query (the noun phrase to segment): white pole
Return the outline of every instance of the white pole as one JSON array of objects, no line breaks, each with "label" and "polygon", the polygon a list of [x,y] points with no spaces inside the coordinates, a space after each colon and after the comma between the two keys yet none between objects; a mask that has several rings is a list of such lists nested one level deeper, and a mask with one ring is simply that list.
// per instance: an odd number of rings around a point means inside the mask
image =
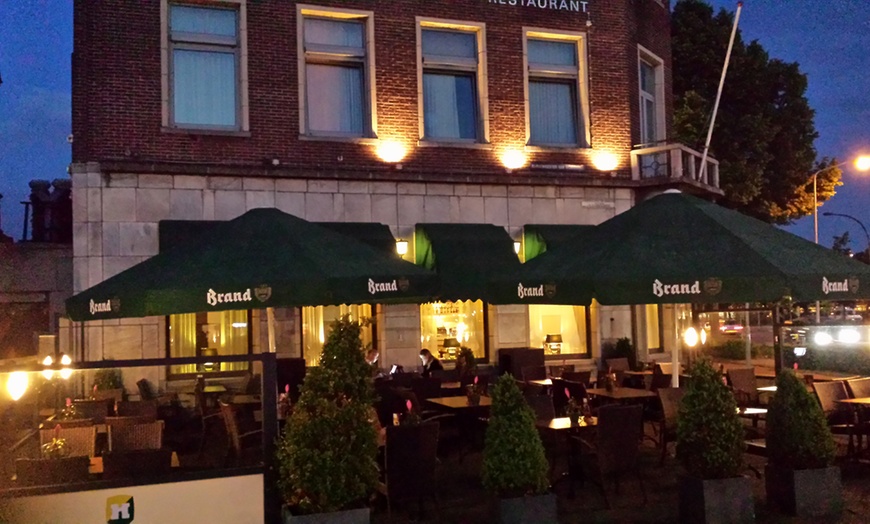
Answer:
[{"label": "white pole", "polygon": [[746,302],[745,307],[746,307],[745,316],[745,327],[744,331],[745,341],[745,356],[747,364],[751,364],[751,350],[752,346],[751,337],[751,314],[749,310],[750,304]]},{"label": "white pole", "polygon": [[266,310],[267,316],[267,320],[268,342],[269,352],[273,353],[276,352],[275,324],[274,312],[274,308],[268,307]]},{"label": "white pole", "polygon": [[743,3],[738,1],[734,24],[732,30],[728,47],[715,102],[701,161],[701,165],[698,177],[698,180],[703,180],[706,172],[706,163],[715,122],[727,72],[728,67],[730,62],[730,58],[737,30]]}]

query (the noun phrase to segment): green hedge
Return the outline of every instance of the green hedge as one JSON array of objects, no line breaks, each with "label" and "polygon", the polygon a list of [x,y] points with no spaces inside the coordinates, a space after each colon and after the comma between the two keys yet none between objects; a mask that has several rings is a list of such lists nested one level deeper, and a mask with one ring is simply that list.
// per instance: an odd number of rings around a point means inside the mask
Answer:
[{"label": "green hedge", "polygon": [[[707,351],[709,355],[715,358],[731,360],[741,360],[745,359],[745,342],[742,340],[731,340],[719,345],[710,347]],[[751,350],[751,358],[773,358],[773,346],[759,345],[753,344]]]},{"label": "green hedge", "polygon": [[824,371],[831,371],[849,373],[860,375],[870,375],[870,353],[861,347],[830,347],[822,349],[818,348],[807,348],[805,356],[795,357],[793,349],[786,347],[783,351],[783,357],[787,367],[793,367],[794,362],[798,362],[800,369]]}]

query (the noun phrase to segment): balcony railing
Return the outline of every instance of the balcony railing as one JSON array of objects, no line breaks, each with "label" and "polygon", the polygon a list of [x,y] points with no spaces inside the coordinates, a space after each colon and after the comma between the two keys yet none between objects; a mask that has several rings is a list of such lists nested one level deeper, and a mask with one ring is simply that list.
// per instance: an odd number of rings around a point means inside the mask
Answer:
[{"label": "balcony railing", "polygon": [[681,144],[666,144],[658,146],[631,150],[632,179],[637,180],[659,179],[682,180],[689,180],[717,188],[719,188],[719,162],[708,156],[706,160],[707,166],[702,178],[701,173],[702,154]]}]

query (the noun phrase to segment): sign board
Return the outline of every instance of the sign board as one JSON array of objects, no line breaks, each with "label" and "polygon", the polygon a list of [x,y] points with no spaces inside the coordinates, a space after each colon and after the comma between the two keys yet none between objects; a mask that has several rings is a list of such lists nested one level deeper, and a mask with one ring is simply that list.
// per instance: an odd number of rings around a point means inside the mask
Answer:
[{"label": "sign board", "polygon": [[488,4],[494,4],[508,6],[512,6],[536,9],[545,9],[561,11],[578,12],[586,13],[590,2],[585,0],[488,0]]}]

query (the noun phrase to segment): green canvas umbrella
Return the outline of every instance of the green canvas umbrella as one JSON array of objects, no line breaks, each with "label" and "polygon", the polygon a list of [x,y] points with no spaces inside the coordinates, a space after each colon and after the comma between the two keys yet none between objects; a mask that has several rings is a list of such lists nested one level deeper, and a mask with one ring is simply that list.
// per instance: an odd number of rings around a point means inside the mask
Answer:
[{"label": "green canvas umbrella", "polygon": [[155,256],[68,299],[66,305],[69,316],[75,321],[121,318],[221,310],[341,304],[402,302],[417,303],[431,300],[437,283],[434,273],[349,237],[274,209],[254,209],[203,234],[198,239]]},{"label": "green canvas umbrella", "polygon": [[870,297],[870,267],[753,218],[694,197],[676,193],[667,193],[650,199],[598,226],[594,234],[581,236],[530,261],[510,279],[498,279],[492,282],[491,293],[495,302],[516,303],[587,304],[593,297],[603,304],[700,303],[730,303],[754,301],[777,301],[787,296],[798,301],[823,300],[847,300]]}]

